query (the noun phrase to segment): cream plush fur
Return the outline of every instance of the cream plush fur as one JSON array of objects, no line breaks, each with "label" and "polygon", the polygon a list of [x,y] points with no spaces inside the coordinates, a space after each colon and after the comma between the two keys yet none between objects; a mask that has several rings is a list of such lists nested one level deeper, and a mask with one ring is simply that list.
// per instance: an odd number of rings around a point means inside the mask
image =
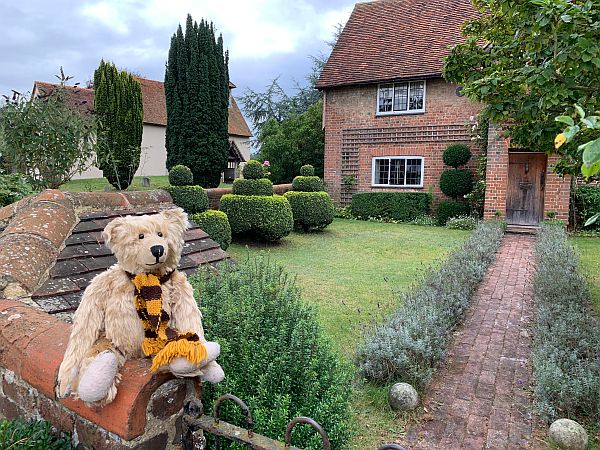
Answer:
[{"label": "cream plush fur", "polygon": [[[182,358],[175,359],[166,369],[181,377],[200,376],[203,380],[215,383],[224,379],[224,373],[215,359],[219,356],[220,348],[217,343],[205,341],[199,308],[194,300],[192,288],[184,274],[176,270],[183,247],[183,235],[188,226],[187,216],[182,209],[178,208],[147,216],[128,216],[115,219],[106,226],[103,235],[106,244],[116,256],[118,263],[94,278],[84,292],[80,305],[75,313],[71,335],[58,375],[57,386],[57,397],[75,395],[87,403],[101,405],[109,404],[116,395],[120,377],[119,370],[127,359],[144,357],[141,350],[144,337],[143,327],[134,305],[134,287],[126,272],[134,274],[151,272],[159,276],[174,270],[169,280],[161,285],[162,290],[163,308],[170,316],[169,326],[181,332],[194,331],[206,346],[208,357],[199,365],[195,365]],[[158,258],[151,253],[151,246],[163,246],[164,254]]]}]

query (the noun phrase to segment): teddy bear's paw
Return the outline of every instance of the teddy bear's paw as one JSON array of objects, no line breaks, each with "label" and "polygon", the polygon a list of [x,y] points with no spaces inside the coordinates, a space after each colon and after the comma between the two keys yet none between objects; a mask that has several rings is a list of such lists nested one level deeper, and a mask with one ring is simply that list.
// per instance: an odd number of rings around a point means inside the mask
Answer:
[{"label": "teddy bear's paw", "polygon": [[215,384],[220,382],[224,379],[225,375],[223,370],[221,366],[217,363],[213,361],[204,367],[202,369],[202,375],[199,377],[204,381],[206,381]]},{"label": "teddy bear's paw", "polygon": [[110,351],[106,351],[97,355],[88,366],[80,379],[77,393],[79,398],[86,403],[92,403],[99,402],[107,398],[111,393],[113,399],[116,394],[115,378],[118,370],[118,363],[116,355]]},{"label": "teddy bear's paw", "polygon": [[207,356],[205,361],[203,361],[203,365],[211,362],[215,360],[220,354],[220,346],[221,345],[216,342],[208,341],[204,343],[207,352]]}]

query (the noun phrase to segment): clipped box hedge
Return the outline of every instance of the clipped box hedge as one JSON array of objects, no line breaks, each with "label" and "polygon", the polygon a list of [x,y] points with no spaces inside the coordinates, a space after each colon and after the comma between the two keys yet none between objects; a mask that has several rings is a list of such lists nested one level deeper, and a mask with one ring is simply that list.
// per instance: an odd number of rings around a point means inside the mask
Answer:
[{"label": "clipped box hedge", "polygon": [[360,219],[367,219],[371,217],[376,217],[387,218],[407,222],[428,214],[431,202],[431,197],[428,193],[414,192],[368,192],[364,193],[358,193],[353,195],[350,209],[353,216]]},{"label": "clipped box hedge", "polygon": [[436,212],[436,216],[437,222],[440,226],[445,226],[449,219],[454,217],[469,216],[471,212],[471,208],[469,204],[464,202],[456,201],[444,201],[439,204]]},{"label": "clipped box hedge", "polygon": [[292,182],[292,187],[294,191],[313,192],[319,192],[324,190],[323,182],[320,177],[316,176],[296,176]]},{"label": "clipped box hedge", "polygon": [[238,195],[258,195],[269,196],[273,195],[273,184],[269,179],[263,178],[257,179],[238,179],[234,180],[233,184],[232,189],[233,194]]},{"label": "clipped box hedge", "polygon": [[231,226],[232,234],[237,235],[247,234],[256,235],[270,241],[278,240],[286,236],[292,231],[294,224],[293,213],[289,202],[285,197],[276,195],[272,196],[244,196],[232,194],[227,194],[221,197],[220,208],[227,216]]},{"label": "clipped box hedge", "polygon": [[224,212],[215,210],[207,210],[207,211],[191,215],[190,220],[199,226],[204,231],[208,234],[210,238],[219,244],[223,250],[227,249],[231,243],[232,237],[231,229],[227,215]]},{"label": "clipped box hedge", "polygon": [[301,229],[305,231],[316,230],[321,230],[331,224],[334,218],[335,208],[329,194],[325,192],[305,192],[289,191],[283,195],[289,202],[293,211],[294,225],[297,229]]},{"label": "clipped box hedge", "polygon": [[172,197],[174,204],[184,209],[189,214],[201,213],[207,210],[209,204],[208,195],[201,186],[171,186],[166,189]]}]

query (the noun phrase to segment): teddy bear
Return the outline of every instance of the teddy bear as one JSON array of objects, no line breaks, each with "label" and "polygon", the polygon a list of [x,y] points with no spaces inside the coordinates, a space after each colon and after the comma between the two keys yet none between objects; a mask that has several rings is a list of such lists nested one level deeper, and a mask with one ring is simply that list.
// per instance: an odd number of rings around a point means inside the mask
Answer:
[{"label": "teddy bear", "polygon": [[115,255],[117,263],[91,280],[74,315],[71,334],[58,374],[56,392],[60,399],[72,394],[88,404],[103,406],[115,399],[120,378],[119,370],[128,358],[152,357],[152,372],[169,371],[178,377],[198,377],[214,384],[224,379],[224,372],[216,360],[220,353],[220,344],[205,339],[201,320],[202,316],[193,295],[193,290],[185,274],[177,270],[184,243],[184,233],[189,225],[187,215],[180,207],[151,215],[119,217],[111,221],[102,233],[105,244]]}]

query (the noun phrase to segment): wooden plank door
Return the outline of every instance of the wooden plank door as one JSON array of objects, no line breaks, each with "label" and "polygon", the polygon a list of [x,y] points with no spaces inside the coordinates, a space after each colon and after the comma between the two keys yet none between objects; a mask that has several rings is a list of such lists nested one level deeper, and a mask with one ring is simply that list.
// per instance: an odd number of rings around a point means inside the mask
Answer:
[{"label": "wooden plank door", "polygon": [[506,215],[507,223],[517,225],[537,225],[543,218],[544,187],[545,181],[546,162],[547,160],[546,155],[542,153],[509,153],[509,162],[507,196],[506,202],[507,206]]}]

